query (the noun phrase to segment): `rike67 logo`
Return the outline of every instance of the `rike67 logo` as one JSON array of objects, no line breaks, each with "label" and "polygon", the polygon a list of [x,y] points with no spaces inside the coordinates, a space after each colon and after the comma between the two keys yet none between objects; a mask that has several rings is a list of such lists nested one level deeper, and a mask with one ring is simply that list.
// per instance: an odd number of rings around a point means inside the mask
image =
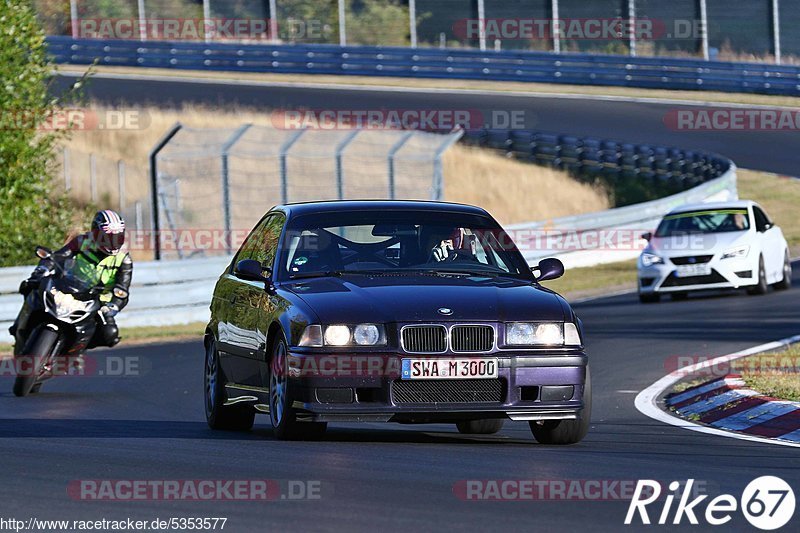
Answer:
[{"label": "rike67 logo", "polygon": [[[693,495],[694,479],[690,479],[685,483],[674,481],[668,485],[669,492],[662,499],[662,485],[654,480],[639,480],[625,518],[625,525],[639,523],[649,525],[654,522],[660,525],[670,524],[677,525],[687,522],[697,526],[702,518],[707,525],[719,526],[729,523],[737,513],[741,512],[751,525],[761,530],[775,530],[787,524],[793,516],[795,509],[795,496],[791,486],[782,479],[774,476],[762,476],[749,483],[739,499],[730,494],[721,494],[707,501],[708,495]],[[658,513],[651,516],[649,512]]]}]

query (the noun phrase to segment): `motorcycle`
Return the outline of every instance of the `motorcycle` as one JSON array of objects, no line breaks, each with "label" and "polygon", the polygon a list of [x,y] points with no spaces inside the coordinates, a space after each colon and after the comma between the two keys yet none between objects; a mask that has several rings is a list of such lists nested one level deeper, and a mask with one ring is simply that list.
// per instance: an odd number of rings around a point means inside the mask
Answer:
[{"label": "motorcycle", "polygon": [[[12,390],[17,397],[39,392],[43,383],[53,377],[68,374],[75,369],[80,373],[83,359],[97,328],[97,317],[104,321],[104,314],[99,312],[104,305],[100,298],[104,288],[95,277],[73,271],[74,258],[59,256],[46,248],[38,246],[35,253],[41,260],[47,260],[52,267],[40,279],[37,286],[26,295],[16,334],[15,353],[17,376]],[[125,290],[115,288],[115,295],[126,298]]]}]

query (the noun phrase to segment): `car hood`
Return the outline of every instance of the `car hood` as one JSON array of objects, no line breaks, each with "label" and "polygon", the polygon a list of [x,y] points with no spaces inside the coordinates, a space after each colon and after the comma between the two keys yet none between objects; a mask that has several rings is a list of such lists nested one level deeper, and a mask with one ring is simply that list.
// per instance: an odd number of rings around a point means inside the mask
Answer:
[{"label": "car hood", "polygon": [[[558,295],[528,282],[507,278],[418,276],[348,276],[341,278],[330,277],[306,280],[285,285],[285,289],[300,297],[314,312],[321,323],[461,321],[563,321],[569,312],[566,302]],[[441,308],[452,310],[448,316],[438,312]]]},{"label": "car hood", "polygon": [[748,231],[739,231],[735,232],[723,232],[707,234],[699,234],[659,238],[654,236],[645,251],[669,258],[699,255],[709,255],[716,254],[736,245],[747,239]]}]

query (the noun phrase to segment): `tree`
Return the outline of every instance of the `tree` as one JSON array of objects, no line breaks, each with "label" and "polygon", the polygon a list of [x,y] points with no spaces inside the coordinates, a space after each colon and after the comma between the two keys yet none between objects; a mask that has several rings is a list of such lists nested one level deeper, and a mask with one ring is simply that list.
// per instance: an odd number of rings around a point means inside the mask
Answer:
[{"label": "tree", "polygon": [[62,194],[55,194],[51,176],[54,170],[54,150],[65,133],[47,129],[48,120],[58,111],[58,102],[49,96],[48,84],[53,66],[48,59],[44,34],[30,2],[25,0],[0,0],[0,190],[0,266],[28,264],[33,262],[33,247],[37,244],[53,246],[59,245],[70,228],[72,209]]}]

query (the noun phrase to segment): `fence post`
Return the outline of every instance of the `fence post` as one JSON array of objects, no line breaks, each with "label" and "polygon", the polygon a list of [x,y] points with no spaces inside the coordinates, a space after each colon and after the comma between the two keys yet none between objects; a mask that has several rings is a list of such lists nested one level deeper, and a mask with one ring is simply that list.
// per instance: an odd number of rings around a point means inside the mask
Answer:
[{"label": "fence post", "polygon": [[90,177],[90,188],[91,200],[93,204],[97,204],[98,199],[97,196],[97,189],[96,166],[96,157],[94,153],[89,154],[90,171],[89,169]]},{"label": "fence post", "polygon": [[637,37],[636,33],[637,29],[636,18],[636,0],[628,0],[628,16],[629,46],[629,50],[630,56],[635,57],[637,54]]},{"label": "fence post", "polygon": [[445,152],[464,135],[464,130],[459,127],[452,132],[444,142],[440,145],[435,154],[434,161],[434,170],[432,194],[432,200],[439,201],[443,200],[444,184],[442,158]]},{"label": "fence post", "polygon": [[72,38],[76,40],[79,36],[78,19],[78,9],[77,0],[70,0],[70,14],[71,28]]},{"label": "fence post", "polygon": [[481,51],[486,51],[486,31],[485,8],[485,4],[484,0],[478,0],[477,4],[478,10],[479,34],[479,46]]},{"label": "fence post", "polygon": [[138,16],[140,28],[139,27],[140,37],[140,41],[147,41],[148,37],[148,30],[146,17],[145,4],[145,0],[138,0],[137,4],[138,6]]},{"label": "fence post", "polygon": [[553,35],[553,52],[557,54],[561,52],[561,44],[560,35],[561,25],[559,19],[559,0],[551,0],[551,31]]},{"label": "fence post", "polygon": [[72,184],[71,183],[71,169],[70,154],[69,149],[65,147],[63,153],[63,168],[65,187],[65,191],[70,193]]},{"label": "fence post", "polygon": [[397,153],[415,133],[413,130],[404,134],[391,148],[388,153],[388,165],[389,193],[390,199],[394,200],[396,196],[395,173],[395,157]]},{"label": "fence post", "polygon": [[418,44],[416,13],[416,0],[409,0],[409,19],[410,39],[410,43],[412,48],[417,48]]},{"label": "fence post", "polygon": [[345,0],[338,0],[338,13],[339,35],[340,46],[343,47],[347,45],[346,30],[346,19]]},{"label": "fence post", "polygon": [[306,129],[301,129],[290,136],[285,143],[281,146],[280,153],[280,164],[281,190],[282,204],[286,204],[289,202],[288,191],[287,158],[288,152],[291,148],[300,138],[305,133]]},{"label": "fence post", "polygon": [[272,43],[278,43],[278,25],[277,4],[277,0],[269,0],[270,18],[269,22],[270,24],[270,39]]},{"label": "fence post", "polygon": [[344,182],[342,158],[344,150],[349,146],[360,132],[362,130],[354,129],[337,145],[335,157],[336,159],[336,175],[338,199],[340,200],[344,199]]},{"label": "fence post", "polygon": [[773,40],[775,60],[776,64],[781,64],[782,59],[781,56],[781,44],[780,21],[780,4],[779,0],[772,0],[772,13],[773,35]]},{"label": "fence post", "polygon": [[161,259],[160,239],[159,194],[157,160],[159,154],[179,132],[183,127],[181,123],[176,123],[165,135],[151,151],[149,156],[151,185],[151,204],[153,228],[153,237],[154,257],[156,261]]},{"label": "fence post", "polygon": [[207,44],[211,41],[211,34],[209,26],[211,17],[211,11],[210,0],[203,0],[203,14],[204,22],[203,26],[204,28],[204,39]]},{"label": "fence post", "polygon": [[122,160],[118,160],[118,172],[119,202],[119,206],[120,212],[126,208],[126,173],[125,162]]},{"label": "fence post", "polygon": [[225,238],[226,254],[232,254],[232,243],[231,234],[232,230],[231,219],[231,203],[229,177],[229,153],[232,148],[251,127],[253,124],[245,124],[236,130],[222,148],[221,157],[221,173],[223,205]]},{"label": "fence post", "polygon": [[706,0],[700,0],[700,5],[701,47],[704,60],[708,61],[709,59],[708,27],[707,6]]}]

